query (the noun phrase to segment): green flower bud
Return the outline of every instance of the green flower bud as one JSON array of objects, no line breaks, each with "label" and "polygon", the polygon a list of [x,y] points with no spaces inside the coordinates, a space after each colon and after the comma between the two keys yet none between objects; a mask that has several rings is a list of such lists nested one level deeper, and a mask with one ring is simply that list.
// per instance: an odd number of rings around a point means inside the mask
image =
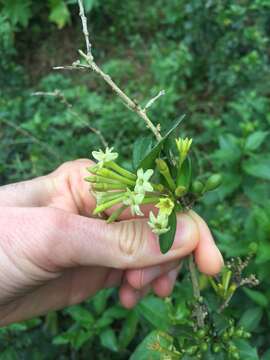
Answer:
[{"label": "green flower bud", "polygon": [[169,168],[167,164],[164,160],[160,159],[156,159],[156,162],[158,170],[160,173],[165,179],[171,190],[174,191],[176,187],[175,183],[171,175]]},{"label": "green flower bud", "polygon": [[247,339],[251,338],[251,334],[248,332],[244,332],[243,334],[243,338],[246,339]]},{"label": "green flower bud", "polygon": [[201,339],[205,337],[206,335],[206,330],[202,329],[201,329],[197,331],[196,334],[199,339]]},{"label": "green flower bud", "polygon": [[202,352],[206,352],[208,349],[208,344],[205,342],[204,342],[200,345],[200,349]]},{"label": "green flower bud", "polygon": [[229,341],[229,336],[228,332],[225,331],[222,335],[222,339],[226,342],[228,339]]},{"label": "green flower bud", "polygon": [[180,197],[186,193],[187,192],[187,188],[184,186],[178,186],[175,191],[175,195],[178,197]]},{"label": "green flower bud", "polygon": [[233,352],[231,355],[232,359],[239,360],[240,358],[239,352],[237,351]]},{"label": "green flower bud", "polygon": [[234,335],[235,331],[235,330],[234,326],[233,326],[229,328],[228,331],[229,336],[232,337]]},{"label": "green flower bud", "polygon": [[186,353],[189,355],[193,355],[197,352],[198,348],[198,346],[194,345],[192,346],[191,346],[186,349]]},{"label": "green flower bud", "polygon": [[214,190],[218,187],[219,187],[222,181],[222,175],[220,174],[214,174],[210,176],[206,182],[206,183],[204,187],[203,191],[206,192]]},{"label": "green flower bud", "polygon": [[200,195],[202,193],[203,189],[204,186],[202,182],[198,180],[194,180],[196,181],[193,181],[191,189],[192,192],[198,195]]},{"label": "green flower bud", "polygon": [[218,344],[214,344],[212,348],[213,352],[215,353],[219,353],[221,350],[221,346]]}]

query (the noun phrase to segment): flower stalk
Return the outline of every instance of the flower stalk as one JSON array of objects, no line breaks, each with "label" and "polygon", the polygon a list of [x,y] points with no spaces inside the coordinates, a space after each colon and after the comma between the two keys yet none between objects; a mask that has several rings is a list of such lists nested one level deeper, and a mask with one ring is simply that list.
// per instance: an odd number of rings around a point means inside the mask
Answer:
[{"label": "flower stalk", "polygon": [[113,161],[111,161],[106,164],[106,168],[109,168],[113,170],[117,173],[128,179],[136,181],[137,177],[136,175],[127,170],[123,168]]},{"label": "flower stalk", "polygon": [[125,195],[120,195],[120,196],[116,198],[106,202],[96,207],[93,213],[95,215],[96,215],[113,206],[121,202],[125,199],[126,195],[124,194]]},{"label": "flower stalk", "polygon": [[156,159],[156,161],[157,167],[160,173],[165,179],[167,183],[169,186],[170,190],[174,192],[176,185],[171,175],[169,168],[167,164],[164,160],[160,159]]}]

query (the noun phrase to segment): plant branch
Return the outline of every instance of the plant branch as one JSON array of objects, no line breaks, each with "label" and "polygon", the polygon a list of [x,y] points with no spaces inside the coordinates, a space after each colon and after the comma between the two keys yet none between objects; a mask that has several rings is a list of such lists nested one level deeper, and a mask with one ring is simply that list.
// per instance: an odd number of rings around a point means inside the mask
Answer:
[{"label": "plant branch", "polygon": [[[82,0],[78,0],[78,4],[79,6],[83,32],[85,38],[86,48],[86,53],[79,49],[79,53],[85,60],[87,64],[81,64],[80,61],[75,61],[72,65],[66,66],[58,66],[53,69],[60,70],[88,69],[90,69],[102,77],[103,79],[112,89],[120,98],[127,107],[131,110],[137,113],[140,118],[142,118],[146,125],[152,132],[159,142],[162,138],[159,130],[159,126],[156,127],[152,122],[146,113],[147,107],[143,108],[134,100],[133,100],[122,90],[119,87],[111,78],[108,74],[104,73],[99,66],[95,62],[91,50],[91,44],[89,38],[89,34],[87,26],[87,19],[85,15],[84,8]],[[150,105],[148,101],[148,107],[151,106],[155,100],[163,94],[163,91],[162,93],[150,101]]]},{"label": "plant branch", "polygon": [[83,51],[79,50],[80,55],[84,58],[91,69],[103,78],[103,79],[121,99],[127,107],[131,110],[135,112],[143,119],[146,124],[146,125],[153,133],[159,142],[162,138],[160,134],[158,129],[157,129],[149,118],[146,112],[146,109],[142,109],[138,103],[130,98],[129,96],[125,94],[111,78],[108,74],[104,73],[98,65],[90,58]]},{"label": "plant branch", "polygon": [[79,10],[79,15],[81,18],[82,25],[83,29],[83,32],[85,39],[87,54],[87,56],[93,60],[93,57],[91,51],[91,47],[92,47],[89,39],[89,35],[87,23],[87,19],[85,15],[84,8],[82,0],[78,0]]},{"label": "plant branch", "polygon": [[200,302],[200,297],[201,299],[199,284],[194,263],[193,255],[192,253],[189,257],[188,262],[191,279],[193,290],[193,294],[196,302],[195,307],[195,314],[197,321],[198,326],[201,328],[204,326],[204,319],[205,315],[201,305]]},{"label": "plant branch", "polygon": [[41,92],[43,91],[36,92],[31,95],[36,96],[51,96],[57,98],[65,105],[68,112],[74,117],[78,119],[80,123],[81,123],[98,136],[102,144],[105,148],[108,147],[108,144],[101,132],[97,129],[93,127],[89,126],[87,122],[81,119],[80,114],[75,111],[72,109],[72,105],[66,98],[64,94],[60,90],[56,89],[52,92]]},{"label": "plant branch", "polygon": [[48,145],[37,138],[32,134],[26,130],[7,120],[3,118],[1,118],[0,120],[0,124],[1,122],[14,129],[30,139],[35,143],[46,149],[50,154],[59,159],[59,155],[55,150],[54,152],[53,148]]}]

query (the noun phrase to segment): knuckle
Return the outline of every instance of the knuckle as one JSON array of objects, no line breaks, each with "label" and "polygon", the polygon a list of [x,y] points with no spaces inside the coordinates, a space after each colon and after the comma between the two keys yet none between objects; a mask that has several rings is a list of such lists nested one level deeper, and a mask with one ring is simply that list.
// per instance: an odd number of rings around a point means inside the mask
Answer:
[{"label": "knuckle", "polygon": [[147,240],[147,224],[143,221],[126,221],[119,224],[118,243],[121,255],[122,261],[122,267],[127,268],[132,267],[140,253],[145,241]]},{"label": "knuckle", "polygon": [[69,214],[63,212],[63,211],[56,209],[51,209],[53,208],[49,209],[48,210],[44,220],[47,222],[47,228],[50,229],[50,235],[54,237],[59,231],[63,231],[67,228],[69,221]]}]

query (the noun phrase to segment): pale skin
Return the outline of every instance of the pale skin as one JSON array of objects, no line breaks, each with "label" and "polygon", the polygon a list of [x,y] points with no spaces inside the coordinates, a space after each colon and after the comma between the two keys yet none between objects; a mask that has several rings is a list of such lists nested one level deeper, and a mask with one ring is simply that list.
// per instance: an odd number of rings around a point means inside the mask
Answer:
[{"label": "pale skin", "polygon": [[[85,168],[94,164],[88,160],[83,159],[65,163],[49,175],[27,181],[0,187],[0,326],[28,319],[58,309],[81,302],[103,288],[115,286],[119,286],[119,297],[123,307],[132,308],[151,288],[160,297],[168,296],[173,289],[180,266],[180,260],[194,251],[197,266],[204,273],[214,275],[222,269],[223,261],[219,251],[205,222],[194,212],[178,215],[178,224],[173,248],[165,255],[161,254],[156,237],[151,232],[145,218],[132,219],[130,213],[126,211],[119,222],[108,225],[105,220],[89,217],[95,207],[95,198],[89,193],[89,185],[83,180],[88,174]],[[148,214],[150,208],[143,208],[144,214]]]}]

